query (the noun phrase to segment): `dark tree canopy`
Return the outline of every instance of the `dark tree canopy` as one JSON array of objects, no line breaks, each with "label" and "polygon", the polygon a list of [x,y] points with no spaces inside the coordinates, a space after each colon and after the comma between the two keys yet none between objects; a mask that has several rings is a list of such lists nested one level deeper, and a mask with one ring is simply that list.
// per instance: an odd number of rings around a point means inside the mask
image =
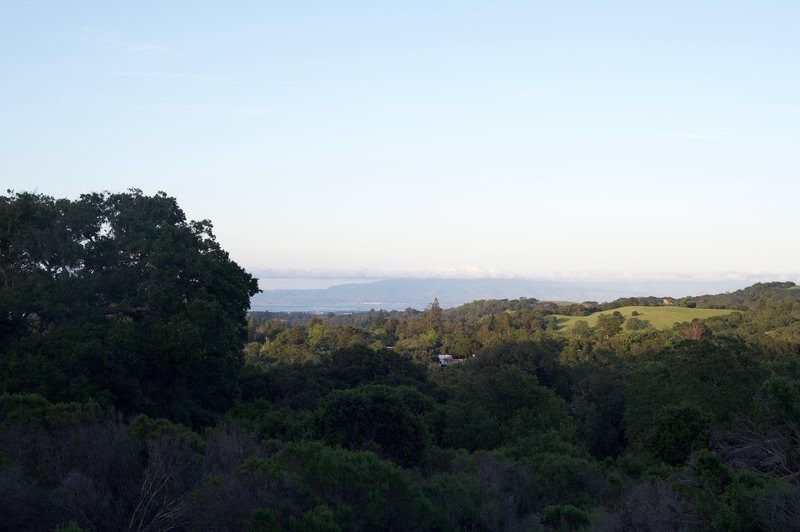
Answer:
[{"label": "dark tree canopy", "polygon": [[236,397],[249,299],[257,290],[257,281],[235,263],[216,241],[209,221],[188,221],[175,200],[162,192],[150,197],[135,189],[125,193],[84,194],[77,200],[57,199],[41,194],[9,192],[0,198],[0,372],[2,392],[38,392],[53,400],[83,400],[90,397],[108,401],[127,411],[140,411],[194,423],[203,423],[211,413],[224,411]]}]

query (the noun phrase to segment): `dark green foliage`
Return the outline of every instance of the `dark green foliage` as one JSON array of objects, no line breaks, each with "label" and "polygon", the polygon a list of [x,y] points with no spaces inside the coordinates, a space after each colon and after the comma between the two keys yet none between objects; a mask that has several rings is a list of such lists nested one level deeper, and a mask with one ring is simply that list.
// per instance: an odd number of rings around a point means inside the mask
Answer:
[{"label": "dark green foliage", "polygon": [[284,530],[271,508],[258,508],[251,511],[247,521],[246,528],[249,532],[281,532]]},{"label": "dark green foliage", "polygon": [[561,505],[548,505],[544,510],[541,521],[559,531],[567,531],[582,530],[588,528],[591,523],[588,514],[579,508],[571,505],[559,506]]},{"label": "dark green foliage", "polygon": [[569,407],[570,412],[576,424],[578,438],[584,443],[591,454],[599,458],[619,455],[625,446],[623,423],[623,417],[625,406],[623,386],[607,367],[581,366],[575,369]]},{"label": "dark green foliage", "polygon": [[792,485],[772,477],[745,470],[741,470],[734,473],[730,484],[723,497],[725,504],[722,508],[719,516],[714,520],[717,527],[732,530],[794,530],[800,522],[800,495],[796,485]]},{"label": "dark green foliage", "polygon": [[691,453],[705,447],[708,439],[711,416],[701,409],[690,403],[665,406],[654,418],[653,425],[647,436],[647,446],[668,465],[679,465],[685,462]]},{"label": "dark green foliage", "polygon": [[363,383],[372,382],[399,385],[403,384],[414,385],[425,381],[427,377],[424,366],[414,363],[411,359],[384,349],[376,351],[363,347],[354,347],[346,349],[341,349],[333,353],[325,363],[329,377],[335,384],[337,388],[351,387]]},{"label": "dark green foliage", "polygon": [[688,306],[692,304],[699,308],[732,308],[744,310],[755,310],[760,305],[767,300],[779,302],[800,302],[800,291],[796,290],[796,285],[792,282],[770,282],[768,283],[757,283],[746,288],[729,293],[714,295],[709,295],[681,298],[676,303],[682,306]]},{"label": "dark green foliage", "polygon": [[632,331],[637,331],[645,329],[650,326],[649,321],[633,316],[625,320],[625,329]]},{"label": "dark green foliage", "polygon": [[578,320],[573,326],[570,332],[573,337],[581,339],[588,339],[591,335],[592,331],[587,321],[583,320]]},{"label": "dark green foliage", "polygon": [[702,320],[695,319],[690,322],[675,325],[675,329],[684,337],[691,340],[700,340],[712,337],[712,331]]},{"label": "dark green foliage", "polygon": [[[432,328],[429,315],[417,313],[371,313],[366,317],[324,318],[313,326],[317,336],[359,338],[372,344],[390,333],[398,345],[393,353],[355,347],[334,356],[319,350],[321,363],[273,368],[247,376],[242,388],[261,402],[242,407],[240,420],[253,425],[261,436],[287,439],[320,438],[329,429],[328,443],[359,449],[371,449],[399,464],[417,464],[411,477],[451,527],[470,530],[537,529],[546,521],[555,527],[584,526],[589,509],[599,529],[789,529],[793,501],[775,475],[791,475],[768,464],[795,464],[789,424],[794,417],[798,372],[792,369],[792,327],[800,314],[794,306],[766,302],[756,311],[682,325],[668,331],[630,331],[642,325],[632,320],[627,332],[573,335],[571,339],[544,333],[554,312],[580,315],[585,310],[541,303],[513,309],[510,301],[469,306],[481,312],[475,317],[444,310],[444,321]],[[388,449],[382,417],[401,420],[393,424],[403,428],[415,427],[415,417],[435,439],[411,461]],[[346,510],[326,500],[281,510],[288,501],[275,494],[269,515],[284,526],[300,526],[319,506],[322,518],[333,513],[341,527]],[[434,370],[429,381],[419,365],[404,366],[412,357],[427,363],[426,354],[439,343],[448,354],[476,354],[462,363]],[[404,398],[389,390],[403,382],[438,402],[433,410],[418,416]],[[763,468],[771,474],[757,476],[760,481],[745,485],[731,466]],[[754,444],[769,443],[775,452],[750,461]],[[335,331],[334,318],[351,327],[361,320],[361,331]],[[315,409],[314,426],[305,433],[303,412]],[[778,509],[774,516],[761,515],[756,504]],[[296,416],[297,424],[280,423],[280,417]],[[402,441],[416,432],[403,430],[396,438]],[[390,408],[374,398],[390,401],[401,405]],[[753,434],[763,434],[764,442],[752,442]],[[281,449],[283,444],[270,441],[268,448]],[[283,331],[297,323],[287,319]],[[762,386],[770,370],[776,374]],[[600,463],[593,458],[617,457]],[[756,417],[744,424],[743,415]]]},{"label": "dark green foliage", "polygon": [[615,531],[620,530],[647,531],[651,530],[666,531],[703,530],[709,529],[708,519],[701,514],[692,503],[683,496],[665,480],[647,479],[629,485],[624,494],[616,504],[613,512],[605,518],[598,529]]},{"label": "dark green foliage", "polygon": [[0,507],[4,528],[11,530],[51,530],[60,524],[73,522],[87,530],[124,530],[131,526],[141,530],[172,527],[181,522],[187,510],[178,504],[201,477],[200,467],[205,445],[197,435],[184,427],[140,416],[130,425],[126,424],[113,412],[93,404],[52,404],[33,396],[3,396],[0,402],[0,456],[5,457],[6,466],[0,469],[0,484],[3,488]]},{"label": "dark green foliage", "polygon": [[727,467],[718,456],[707,451],[699,451],[693,459],[689,470],[695,483],[695,490],[685,490],[688,496],[696,503],[696,507],[703,513],[709,524],[709,528],[727,530],[795,530],[800,519],[800,493],[796,487],[772,476],[746,470],[733,470]]},{"label": "dark green foliage", "polygon": [[453,399],[445,406],[446,423],[441,438],[443,446],[472,450],[491,449],[510,444],[525,436],[551,430],[560,431],[569,436],[574,429],[563,401],[550,390],[540,385],[537,379],[515,367],[504,366],[498,369],[482,373],[469,380],[458,382]]},{"label": "dark green foliage", "polygon": [[435,407],[431,399],[410,388],[378,385],[366,385],[355,389],[335,391],[328,396],[316,414],[314,424],[315,436],[329,444],[355,450],[362,449],[373,450],[405,466],[418,465],[425,457],[432,440],[425,420],[433,411]]},{"label": "dark green foliage", "polygon": [[319,364],[289,364],[262,368],[247,366],[242,375],[242,400],[249,401],[263,399],[297,409],[316,409],[323,397],[336,389],[343,389],[370,383],[413,387],[433,393],[436,387],[429,383],[426,367],[405,356],[386,349],[375,350],[365,347],[339,349]]},{"label": "dark green foliage", "polygon": [[276,405],[262,398],[252,402],[244,402],[237,405],[227,412],[227,417],[254,433],[259,440],[276,439],[287,441],[300,440],[310,432],[313,413],[303,409],[296,409],[283,405]]},{"label": "dark green foliage", "polygon": [[312,410],[317,407],[320,400],[334,389],[334,384],[328,377],[328,372],[318,364],[289,364],[265,369],[246,365],[242,374],[241,384],[242,388],[242,400],[247,402],[260,400],[266,400],[272,403],[296,409],[303,409]]},{"label": "dark green foliage", "polygon": [[140,416],[127,425],[112,413],[90,404],[52,405],[35,396],[3,396],[0,402],[0,452],[5,464],[0,471],[0,484],[4,489],[0,502],[4,527],[13,530],[48,530],[72,521],[85,529],[113,530],[180,529],[222,529],[283,530],[287,529],[408,530],[440,530],[446,527],[446,521],[399,468],[369,453],[334,450],[317,443],[271,444],[273,451],[264,451],[248,434],[233,426],[222,426],[202,437],[184,427]]},{"label": "dark green foliage", "polygon": [[543,338],[537,341],[528,341],[509,343],[503,343],[481,350],[474,359],[469,359],[465,365],[465,370],[476,374],[494,371],[503,366],[512,366],[524,371],[536,377],[540,384],[557,391],[559,395],[566,398],[569,394],[569,371],[561,365],[558,359],[558,354],[564,345],[564,340],[557,338]]},{"label": "dark green foliage", "polygon": [[683,341],[658,354],[643,357],[632,367],[627,377],[625,422],[628,439],[633,442],[641,442],[659,411],[666,406],[684,401],[700,406],[712,416],[713,421],[726,423],[732,414],[748,411],[766,373],[765,369],[758,361],[755,353],[747,344],[732,338],[714,338],[697,341]]},{"label": "dark green foliage", "polygon": [[434,475],[425,487],[425,493],[436,506],[444,509],[450,520],[463,530],[524,530],[537,529],[539,524],[537,516],[549,504],[595,505],[614,497],[617,489],[605,471],[585,457],[568,455],[581,453],[573,448],[562,455],[551,446],[551,452],[542,452],[543,448],[553,445],[552,441],[526,447],[527,456],[513,456],[518,451],[488,453],[483,451],[469,454],[463,453],[457,455],[448,471]]},{"label": "dark green foliage", "polygon": [[401,470],[369,453],[331,449],[316,443],[287,444],[271,458],[245,461],[240,470],[244,486],[252,486],[250,496],[269,505],[279,522],[290,522],[299,527],[302,523],[321,522],[332,529],[334,525],[347,530],[433,530],[443,528],[445,521],[424,496],[410,483]]},{"label": "dark green foliage", "polygon": [[500,529],[498,511],[494,505],[495,501],[487,497],[487,490],[482,486],[477,478],[450,473],[439,473],[430,478],[424,489],[424,494],[435,506],[443,511],[447,519],[459,530],[485,530]]},{"label": "dark green foliage", "polygon": [[520,298],[515,300],[480,300],[471,302],[452,309],[446,310],[444,314],[447,320],[452,323],[465,322],[478,322],[482,317],[492,315],[498,315],[508,311],[520,312],[521,311],[531,311],[539,307],[539,301],[532,298]]},{"label": "dark green foliage", "polygon": [[465,358],[475,354],[480,350],[480,345],[474,337],[474,336],[467,333],[457,333],[448,336],[444,339],[442,347],[442,354],[449,354],[456,358]]},{"label": "dark green foliage", "polygon": [[650,478],[661,475],[665,468],[663,461],[648,451],[640,451],[628,449],[626,453],[616,459],[616,464],[621,472],[634,478],[638,478],[645,477]]},{"label": "dark green foliage", "polygon": [[761,407],[778,420],[786,421],[794,423],[800,422],[800,363],[796,362],[788,369],[791,373],[787,375],[772,374],[764,383],[760,391]]},{"label": "dark green foliage", "polygon": [[717,495],[723,492],[731,482],[731,472],[717,455],[705,449],[702,449],[695,453],[690,464],[691,468],[691,472],[695,479],[699,482],[712,493]]},{"label": "dark green foliage", "polygon": [[558,503],[567,503],[580,506],[597,504],[601,501],[610,499],[618,489],[619,479],[611,476],[602,467],[587,457],[581,457],[554,452],[531,455],[519,461],[532,473],[532,480],[526,491],[525,501],[531,511],[537,511],[544,505]]},{"label": "dark green foliage", "polygon": [[135,190],[124,194],[90,194],[73,201],[23,193],[0,198],[0,340],[5,356],[0,359],[0,390],[11,392],[35,391],[55,400],[84,400],[97,397],[114,403],[129,413],[141,411],[199,424],[209,423],[213,414],[226,410],[237,396],[246,308],[257,289],[255,280],[235,264],[216,242],[209,221],[188,222],[175,200],[161,193],[152,197]]},{"label": "dark green foliage", "polygon": [[775,373],[766,380],[757,394],[754,406],[749,416],[740,416],[729,430],[720,433],[718,444],[720,451],[734,467],[747,467],[763,472],[769,472],[792,482],[800,477],[800,387],[798,387],[798,371],[800,365],[795,359],[789,364],[774,366],[780,373]]},{"label": "dark green foliage", "polygon": [[624,317],[619,311],[615,311],[611,314],[599,314],[597,321],[597,331],[600,336],[604,338],[609,338],[621,332],[623,323],[626,321]]},{"label": "dark green foliage", "polygon": [[648,297],[630,297],[620,298],[616,300],[599,305],[595,304],[593,305],[599,310],[609,310],[629,306],[659,306],[663,305],[664,297],[659,297],[650,296]]}]

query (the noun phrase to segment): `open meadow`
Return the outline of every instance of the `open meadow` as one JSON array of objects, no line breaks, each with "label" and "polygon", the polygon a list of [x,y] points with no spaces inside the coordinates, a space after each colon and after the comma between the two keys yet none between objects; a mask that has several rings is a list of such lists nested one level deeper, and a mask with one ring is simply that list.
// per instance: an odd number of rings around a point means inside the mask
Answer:
[{"label": "open meadow", "polygon": [[597,324],[598,316],[615,312],[619,312],[627,319],[633,316],[637,312],[636,317],[641,320],[645,320],[653,327],[659,330],[665,330],[670,328],[676,323],[691,321],[695,319],[704,319],[729,314],[735,311],[727,309],[703,309],[672,306],[626,306],[615,309],[597,312],[587,316],[575,316],[557,315],[559,327],[559,331],[566,331],[572,328],[576,322],[583,320],[593,327]]}]

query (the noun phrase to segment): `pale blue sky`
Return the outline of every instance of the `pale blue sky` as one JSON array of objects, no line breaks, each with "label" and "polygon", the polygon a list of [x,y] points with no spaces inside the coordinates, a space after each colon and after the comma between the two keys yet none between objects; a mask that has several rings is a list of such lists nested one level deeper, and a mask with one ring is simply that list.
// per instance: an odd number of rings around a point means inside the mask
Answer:
[{"label": "pale blue sky", "polygon": [[191,218],[211,218],[222,245],[246,268],[378,271],[494,272],[531,275],[571,272],[648,275],[658,273],[799,272],[797,205],[800,191],[800,5],[796,2],[142,2],[0,2],[0,172],[3,187],[73,197],[88,191],[140,188],[149,193],[162,190],[176,197]]}]

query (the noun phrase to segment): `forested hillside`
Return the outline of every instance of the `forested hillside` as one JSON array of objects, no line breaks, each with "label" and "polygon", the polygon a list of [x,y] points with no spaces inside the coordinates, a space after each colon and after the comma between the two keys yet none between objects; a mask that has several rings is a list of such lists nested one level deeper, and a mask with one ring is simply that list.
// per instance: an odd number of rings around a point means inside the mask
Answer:
[{"label": "forested hillside", "polygon": [[[30,193],[0,196],[0,516],[5,530],[794,530],[800,522],[800,292],[793,283],[762,283],[734,293],[681,299],[627,298],[609,304],[544,302],[533,299],[479,301],[444,311],[435,299],[425,310],[337,315],[245,313],[257,283],[218,246],[209,222],[189,222],[173,198],[134,191],[122,194],[89,194],[73,202]],[[722,309],[721,315],[653,327],[645,312],[663,306],[682,309]],[[560,325],[566,315],[576,321],[567,329]]]}]

